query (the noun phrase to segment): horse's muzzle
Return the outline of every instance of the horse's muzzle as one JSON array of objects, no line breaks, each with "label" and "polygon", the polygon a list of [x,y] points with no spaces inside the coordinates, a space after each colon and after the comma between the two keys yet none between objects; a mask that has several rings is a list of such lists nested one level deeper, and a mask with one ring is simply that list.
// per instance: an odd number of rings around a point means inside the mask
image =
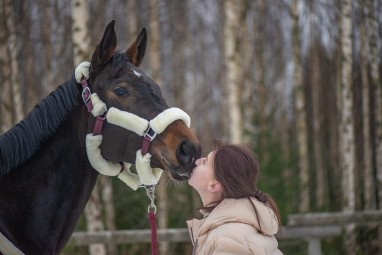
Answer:
[{"label": "horse's muzzle", "polygon": [[196,144],[188,140],[183,140],[179,145],[176,151],[176,156],[179,163],[179,167],[176,173],[172,173],[173,177],[178,180],[185,180],[189,179],[196,160],[201,157],[201,147],[199,143]]}]

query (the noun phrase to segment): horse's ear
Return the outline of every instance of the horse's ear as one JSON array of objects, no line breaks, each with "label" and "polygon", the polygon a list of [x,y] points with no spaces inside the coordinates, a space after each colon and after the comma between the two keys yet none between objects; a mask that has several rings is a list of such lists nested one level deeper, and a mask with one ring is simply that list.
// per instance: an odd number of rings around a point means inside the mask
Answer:
[{"label": "horse's ear", "polygon": [[143,58],[145,54],[147,43],[147,33],[145,28],[143,28],[135,40],[126,51],[125,53],[129,58],[130,59],[132,64],[136,66],[139,66],[142,62]]},{"label": "horse's ear", "polygon": [[115,21],[113,19],[107,26],[104,32],[102,39],[100,43],[97,47],[93,55],[92,59],[92,63],[95,64],[104,64],[110,61],[113,55],[117,45],[117,39],[116,34],[114,28]]}]

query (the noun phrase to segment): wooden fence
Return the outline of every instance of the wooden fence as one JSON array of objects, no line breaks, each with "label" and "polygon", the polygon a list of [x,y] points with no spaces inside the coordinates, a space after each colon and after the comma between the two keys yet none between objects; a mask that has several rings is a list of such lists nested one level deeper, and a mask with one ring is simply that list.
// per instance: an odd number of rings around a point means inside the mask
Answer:
[{"label": "wooden fence", "polygon": [[[151,241],[151,233],[150,229],[145,229],[141,230],[123,230],[109,231],[87,232],[77,232],[73,233],[68,245],[75,246],[88,245],[94,243],[117,244],[140,243],[147,243]],[[283,227],[279,234],[275,235],[277,239],[297,239],[306,238],[319,239],[327,237],[338,236],[341,234],[341,228],[334,226],[326,226],[322,227],[318,226],[316,227]],[[177,228],[175,229],[158,229],[158,241],[179,242],[191,242],[187,228]]]},{"label": "wooden fence", "polygon": [[[143,230],[126,230],[110,231],[88,232],[75,232],[72,236],[69,242],[68,246],[82,246],[95,243],[114,244],[143,243],[147,243],[151,242],[151,232],[148,228]],[[295,239],[305,239],[308,243],[308,250],[310,255],[319,255],[321,251],[321,244],[320,242],[322,238],[337,236],[341,236],[341,228],[337,226],[325,226],[323,227],[317,226],[315,227],[283,227],[279,234],[275,235],[278,240]],[[184,228],[179,228],[175,229],[158,229],[158,241],[177,242],[191,242],[188,230]]]},{"label": "wooden fence", "polygon": [[[303,239],[307,241],[308,245],[308,255],[321,255],[321,240],[330,237],[337,237],[342,235],[343,226],[350,223],[361,224],[378,223],[382,223],[382,210],[378,211],[367,211],[348,213],[343,212],[323,213],[314,213],[290,215],[288,218],[288,225],[282,227],[276,237],[278,240],[299,239]],[[149,243],[151,240],[151,232],[148,228],[143,230],[124,230],[110,231],[88,232],[75,232],[72,236],[69,242],[68,246],[75,246],[88,245],[94,243],[117,244],[140,243]],[[190,237],[186,228],[179,228],[175,229],[158,229],[158,241],[177,242],[190,242]]]}]

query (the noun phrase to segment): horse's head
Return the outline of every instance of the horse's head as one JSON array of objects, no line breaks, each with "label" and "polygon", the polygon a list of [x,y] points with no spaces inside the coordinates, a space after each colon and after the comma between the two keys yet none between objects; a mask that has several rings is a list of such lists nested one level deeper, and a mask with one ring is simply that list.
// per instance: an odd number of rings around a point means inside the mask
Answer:
[{"label": "horse's head", "polygon": [[[169,108],[162,96],[159,86],[138,68],[144,56],[147,42],[147,36],[145,28],[140,32],[137,38],[125,52],[115,52],[117,40],[114,28],[114,20],[106,28],[102,39],[92,56],[90,71],[90,84],[93,92],[97,93],[100,99],[105,103],[108,108],[112,107],[134,114],[147,120],[151,120],[160,113]],[[177,120],[172,123],[160,134],[155,138],[151,144],[149,152],[152,156],[151,161],[151,166],[168,170],[173,178],[177,180],[184,180],[188,179],[195,160],[200,157],[201,149],[199,142],[194,133],[181,120]],[[103,139],[100,147],[103,157],[109,160],[117,162],[122,161],[134,163],[137,151],[142,145],[143,137],[121,127],[105,122],[102,133]],[[89,129],[94,126],[94,118],[89,119]]]}]

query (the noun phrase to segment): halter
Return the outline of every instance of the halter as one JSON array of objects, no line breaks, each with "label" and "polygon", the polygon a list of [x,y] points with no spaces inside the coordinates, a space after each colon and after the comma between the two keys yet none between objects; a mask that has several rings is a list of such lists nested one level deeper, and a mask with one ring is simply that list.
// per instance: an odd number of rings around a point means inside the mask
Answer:
[{"label": "halter", "polygon": [[[139,182],[145,185],[155,185],[160,177],[162,170],[157,168],[151,169],[150,164],[151,154],[148,153],[151,143],[157,135],[162,133],[171,123],[177,120],[182,120],[190,128],[190,118],[185,112],[178,108],[169,108],[160,113],[153,119],[149,121],[132,113],[120,110],[113,107],[107,109],[106,105],[101,101],[96,93],[92,93],[85,78],[80,82],[83,88],[82,97],[88,111],[97,119],[93,129],[93,133],[86,136],[86,146],[88,158],[93,168],[103,175],[116,176],[128,185],[135,190],[139,187]],[[109,161],[103,158],[99,147],[102,142],[102,131],[103,123],[105,119],[110,123],[118,126],[133,132],[140,136],[144,136],[141,149],[136,152],[136,168],[138,175],[131,173],[130,169],[131,164],[126,162],[120,162],[118,163]]]}]

